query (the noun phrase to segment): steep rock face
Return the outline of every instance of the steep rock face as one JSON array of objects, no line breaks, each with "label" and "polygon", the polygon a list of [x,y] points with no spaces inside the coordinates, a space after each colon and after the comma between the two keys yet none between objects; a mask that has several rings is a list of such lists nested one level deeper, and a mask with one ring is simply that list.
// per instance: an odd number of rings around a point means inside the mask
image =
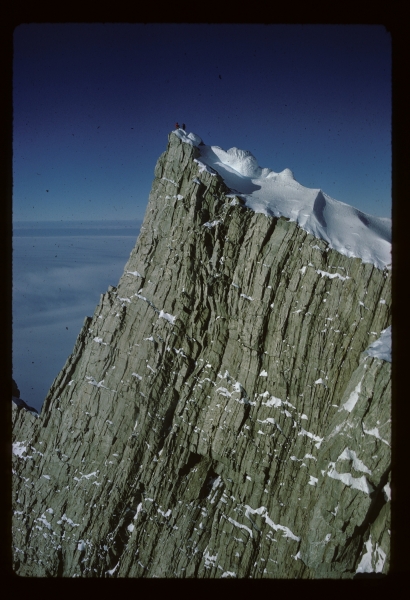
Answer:
[{"label": "steep rock face", "polygon": [[13,408],[14,538],[15,571],[23,576],[142,577],[353,577],[356,573],[386,573],[389,565],[390,473],[390,363],[363,352],[390,323],[391,273],[341,255],[288,220],[256,214],[231,197],[221,177],[196,162],[201,151],[170,134],[168,148],[159,160],[142,230],[117,287],[102,295],[93,317],[86,318],[71,356],[50,389],[39,419]]}]

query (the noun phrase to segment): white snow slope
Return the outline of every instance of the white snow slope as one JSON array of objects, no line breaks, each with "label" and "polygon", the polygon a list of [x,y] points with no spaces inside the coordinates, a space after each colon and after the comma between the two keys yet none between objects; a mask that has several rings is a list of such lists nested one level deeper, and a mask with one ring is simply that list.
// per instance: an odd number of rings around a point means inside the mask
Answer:
[{"label": "white snow slope", "polygon": [[392,355],[392,345],[391,330],[391,326],[381,332],[381,336],[367,348],[365,352],[371,356],[376,357],[389,362],[392,362],[391,353]]},{"label": "white snow slope", "polygon": [[193,133],[186,134],[181,128],[173,132],[184,142],[198,147],[201,154],[201,162],[216,170],[234,194],[242,198],[247,206],[256,212],[278,217],[282,216],[298,223],[301,228],[318,238],[325,240],[330,247],[349,257],[358,257],[365,263],[373,263],[378,269],[391,268],[391,219],[376,217],[366,214],[351,206],[332,198],[319,189],[312,189],[304,187],[295,180],[289,168],[277,173],[267,168],[260,168],[251,152],[234,147],[226,151],[217,146],[206,146],[199,136]]}]

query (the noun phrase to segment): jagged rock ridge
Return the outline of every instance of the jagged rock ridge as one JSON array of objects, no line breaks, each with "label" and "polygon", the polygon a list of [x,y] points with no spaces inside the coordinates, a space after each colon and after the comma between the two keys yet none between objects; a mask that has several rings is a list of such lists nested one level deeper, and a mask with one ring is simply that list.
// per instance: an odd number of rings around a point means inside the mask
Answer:
[{"label": "jagged rock ridge", "polygon": [[93,317],[86,318],[72,354],[50,388],[39,419],[13,408],[14,516],[13,536],[15,571],[22,576],[138,577],[196,577],[351,578],[360,573],[388,572],[390,540],[390,363],[364,352],[390,323],[391,272],[339,254],[289,220],[257,214],[232,197],[221,176],[197,162],[201,151],[170,134],[168,148],[158,161],[143,227],[117,287],[102,295]]}]

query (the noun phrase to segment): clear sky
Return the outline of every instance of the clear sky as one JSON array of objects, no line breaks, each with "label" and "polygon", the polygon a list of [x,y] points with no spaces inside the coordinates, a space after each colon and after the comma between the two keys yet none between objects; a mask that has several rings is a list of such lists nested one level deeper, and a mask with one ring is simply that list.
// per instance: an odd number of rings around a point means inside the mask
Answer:
[{"label": "clear sky", "polygon": [[332,197],[376,216],[391,217],[391,37],[382,25],[310,25],[28,24],[19,26],[14,32],[13,93],[13,220],[34,220],[141,219],[144,214],[158,156],[166,149],[168,135],[177,120],[202,137],[205,144],[251,150],[260,165],[278,172],[290,167],[297,181],[307,187],[320,188]]}]

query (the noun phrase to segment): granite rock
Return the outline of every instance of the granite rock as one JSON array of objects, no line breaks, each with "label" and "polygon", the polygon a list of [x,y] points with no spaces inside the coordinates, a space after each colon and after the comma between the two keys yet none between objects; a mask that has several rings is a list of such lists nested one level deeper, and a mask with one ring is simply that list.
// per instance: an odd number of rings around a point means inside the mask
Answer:
[{"label": "granite rock", "polygon": [[390,564],[390,363],[364,352],[391,323],[391,272],[342,255],[289,220],[255,213],[230,193],[220,175],[197,165],[200,149],[185,143],[171,132],[166,152],[159,158],[143,226],[118,284],[103,294],[92,318],[87,316],[71,355],[51,386],[38,420],[13,406],[13,547],[15,572],[22,576],[216,578],[353,578],[359,573],[387,573]]}]

